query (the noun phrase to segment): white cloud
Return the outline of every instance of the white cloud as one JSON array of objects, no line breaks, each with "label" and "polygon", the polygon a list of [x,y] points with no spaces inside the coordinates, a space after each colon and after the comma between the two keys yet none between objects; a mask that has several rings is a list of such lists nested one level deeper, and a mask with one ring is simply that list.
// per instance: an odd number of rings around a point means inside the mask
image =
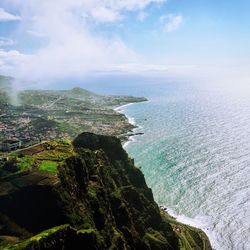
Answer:
[{"label": "white cloud", "polygon": [[15,44],[15,42],[11,39],[10,38],[0,37],[0,47],[9,46],[11,46]]},{"label": "white cloud", "polygon": [[141,57],[131,49],[118,37],[105,33],[105,31],[97,32],[95,28],[102,23],[112,23],[121,22],[128,11],[137,12],[143,12],[144,9],[151,4],[159,4],[167,0],[70,0],[60,0],[60,2],[53,0],[27,0],[23,1],[19,0],[11,0],[13,8],[20,11],[21,20],[19,27],[20,36],[33,35],[36,40],[42,39],[43,45],[28,55],[15,51],[0,51],[0,75],[5,73],[22,78],[33,80],[52,78],[61,78],[69,76],[83,75],[92,71],[109,71],[120,65],[131,63],[138,63]]},{"label": "white cloud", "polygon": [[29,56],[27,55],[22,54],[19,52],[15,50],[5,51],[0,49],[0,70],[6,74],[7,75],[12,75],[13,73],[13,69],[16,69],[22,65],[22,63],[28,60]]},{"label": "white cloud", "polygon": [[19,21],[21,19],[20,16],[17,16],[7,12],[2,8],[0,8],[0,21]]},{"label": "white cloud", "polygon": [[[98,1],[74,0],[76,1],[64,0],[60,1],[60,4],[50,0],[43,0],[38,6],[37,1],[31,0],[25,3],[18,2],[21,12],[22,20],[19,28],[22,32],[22,37],[25,32],[34,35],[38,39],[45,39],[48,43],[39,48],[30,55],[26,55],[17,51],[5,51],[1,50],[0,57],[0,73],[4,73],[14,75],[21,78],[28,78],[32,80],[47,78],[55,78],[76,75],[83,75],[90,71],[105,71],[112,67],[119,64],[137,61],[138,57],[134,51],[127,47],[119,37],[108,36],[94,32],[92,29],[93,21],[89,21],[89,18],[94,18],[99,22],[110,22],[120,18],[118,9],[113,15],[113,9],[100,9],[96,3]],[[86,14],[89,17],[85,18]]]},{"label": "white cloud", "polygon": [[91,15],[93,18],[99,22],[113,22],[118,21],[122,19],[122,17],[119,12],[111,9],[109,9],[105,7],[99,7],[101,8],[96,8],[92,11]]},{"label": "white cloud", "polygon": [[182,15],[168,14],[170,15],[165,16],[161,16],[160,19],[161,22],[164,23],[164,31],[170,33],[168,32],[172,32],[178,29],[179,29],[183,22],[183,20],[184,20]]},{"label": "white cloud", "polygon": [[103,1],[107,3],[114,8],[122,10],[123,9],[129,10],[132,11],[137,10],[141,10],[148,6],[149,5],[153,3],[162,3],[167,1],[165,0],[126,0],[118,1],[120,0],[114,1],[107,0],[106,2],[105,0]]}]

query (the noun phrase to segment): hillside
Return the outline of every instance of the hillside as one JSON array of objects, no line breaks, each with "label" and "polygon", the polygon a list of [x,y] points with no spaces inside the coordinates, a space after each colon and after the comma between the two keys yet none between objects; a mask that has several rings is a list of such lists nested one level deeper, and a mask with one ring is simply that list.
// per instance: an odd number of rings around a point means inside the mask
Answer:
[{"label": "hillside", "polygon": [[[211,249],[210,243],[202,231],[177,222],[158,207],[153,198],[151,189],[147,187],[143,174],[134,164],[123,149],[119,139],[109,136],[97,135],[90,133],[83,133],[76,137],[72,144],[66,141],[51,142],[35,152],[23,151],[19,157],[24,157],[32,154],[33,163],[32,167],[25,171],[16,170],[5,167],[5,174],[1,176],[0,201],[0,237],[3,249],[81,249],[80,245],[87,249],[205,249]],[[48,160],[58,163],[50,170]],[[44,168],[41,168],[42,161],[47,161]],[[7,174],[8,170],[11,174]]]},{"label": "hillside", "polygon": [[87,90],[78,87],[70,90],[25,90],[17,92],[13,89],[12,82],[16,79],[8,77],[0,76],[0,141],[9,138],[16,138],[26,145],[38,143],[38,142],[57,138],[65,138],[72,139],[81,132],[92,132],[96,133],[116,136],[124,140],[127,138],[127,133],[135,127],[130,124],[124,115],[114,111],[115,107],[125,104],[146,101],[146,99],[141,97],[123,96],[99,95]]}]

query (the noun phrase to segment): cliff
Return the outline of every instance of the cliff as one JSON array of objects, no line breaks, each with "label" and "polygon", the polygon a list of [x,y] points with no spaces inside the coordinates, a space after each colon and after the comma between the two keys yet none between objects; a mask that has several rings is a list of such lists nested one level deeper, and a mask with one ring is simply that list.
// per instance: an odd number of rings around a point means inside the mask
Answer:
[{"label": "cliff", "polygon": [[[0,235],[2,249],[138,249],[211,249],[210,243],[202,231],[177,222],[158,207],[154,200],[151,189],[147,187],[143,174],[134,164],[123,149],[119,139],[112,137],[87,133],[82,133],[73,142],[74,150],[58,166],[57,173],[48,173],[46,181],[30,182],[12,189],[10,193],[0,196]],[[7,180],[10,184],[14,185],[15,181]],[[29,175],[35,173],[31,171]]]}]

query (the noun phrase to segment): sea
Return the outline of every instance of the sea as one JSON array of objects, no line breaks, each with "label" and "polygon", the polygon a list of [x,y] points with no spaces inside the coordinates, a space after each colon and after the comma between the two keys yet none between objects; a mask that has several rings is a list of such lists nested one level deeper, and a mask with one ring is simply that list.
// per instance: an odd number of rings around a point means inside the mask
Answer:
[{"label": "sea", "polygon": [[158,204],[167,207],[168,212],[182,222],[203,229],[209,237],[213,248],[219,250],[250,250],[250,89],[248,85],[236,83],[232,85],[207,83],[168,79],[145,82],[129,81],[125,84],[107,83],[102,86],[98,85],[91,85],[92,90],[100,93],[125,94],[148,97],[148,102],[127,105],[117,109],[122,112],[133,122],[139,126],[134,130],[145,134],[132,137],[124,146],[130,156],[134,158],[136,164],[143,172],[148,185],[152,188],[154,197]]}]

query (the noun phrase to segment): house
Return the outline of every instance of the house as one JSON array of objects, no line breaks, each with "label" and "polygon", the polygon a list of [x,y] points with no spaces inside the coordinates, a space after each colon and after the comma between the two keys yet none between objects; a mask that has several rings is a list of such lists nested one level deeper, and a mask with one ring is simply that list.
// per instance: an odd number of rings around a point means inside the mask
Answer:
[{"label": "house", "polygon": [[15,150],[21,147],[21,141],[14,139],[9,139],[5,140],[1,142],[0,143],[0,150],[4,152]]}]

